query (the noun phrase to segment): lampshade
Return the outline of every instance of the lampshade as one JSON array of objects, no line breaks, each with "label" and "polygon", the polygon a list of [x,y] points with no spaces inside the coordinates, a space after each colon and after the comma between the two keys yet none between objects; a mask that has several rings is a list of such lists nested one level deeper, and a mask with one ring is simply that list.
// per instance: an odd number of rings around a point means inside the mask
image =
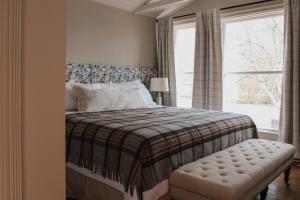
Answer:
[{"label": "lampshade", "polygon": [[169,91],[168,78],[152,78],[151,81],[150,90],[152,91],[163,92],[167,92]]}]

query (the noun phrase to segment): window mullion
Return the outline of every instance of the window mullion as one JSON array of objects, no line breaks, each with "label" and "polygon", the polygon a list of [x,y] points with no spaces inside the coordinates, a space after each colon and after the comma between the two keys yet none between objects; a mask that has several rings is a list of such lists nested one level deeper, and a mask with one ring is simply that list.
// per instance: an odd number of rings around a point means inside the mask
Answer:
[{"label": "window mullion", "polygon": [[282,71],[247,71],[243,72],[226,72],[225,75],[241,75],[246,74],[244,75],[254,74],[252,75],[261,74],[281,74],[284,72]]}]

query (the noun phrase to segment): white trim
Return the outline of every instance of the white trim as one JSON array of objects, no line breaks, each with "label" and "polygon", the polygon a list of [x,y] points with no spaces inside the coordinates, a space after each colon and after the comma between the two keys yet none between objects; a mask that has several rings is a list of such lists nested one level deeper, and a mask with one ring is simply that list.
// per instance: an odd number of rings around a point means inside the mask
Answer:
[{"label": "white trim", "polygon": [[222,21],[226,21],[229,20],[231,21],[235,19],[236,20],[244,19],[248,17],[251,17],[253,20],[253,17],[258,16],[256,17],[261,17],[270,15],[283,14],[283,5],[282,1],[275,1],[271,3],[273,4],[268,3],[267,5],[255,4],[257,5],[246,6],[242,8],[235,9],[225,10],[222,11],[221,14]]},{"label": "white trim", "polygon": [[270,131],[258,130],[258,137],[261,139],[265,139],[269,140],[278,141],[279,137],[279,133],[277,132]]},{"label": "white trim", "polygon": [[194,27],[196,26],[196,22],[194,21],[189,20],[185,20],[184,22],[182,21],[174,23],[174,29],[181,29]]},{"label": "white trim", "polygon": [[[261,17],[263,13],[271,15],[276,13],[281,14],[283,13],[284,6],[282,0],[275,0],[277,1],[273,1],[259,4],[255,4],[253,5],[240,7],[226,10],[220,10],[222,22],[224,21],[222,20],[232,19],[240,17],[252,15],[256,14]],[[192,16],[181,17],[183,18],[178,18],[174,20],[177,23],[184,23],[195,22],[196,19],[194,15],[190,15]]]},{"label": "white trim", "polygon": [[244,75],[253,74],[281,74],[284,72],[282,71],[273,71],[269,70],[271,71],[239,71],[227,72],[223,74],[226,75],[233,75],[233,74],[237,75],[241,75],[246,74]]},{"label": "white trim", "polygon": [[0,62],[0,160],[0,200],[22,200],[22,154],[21,149],[22,143],[21,136],[21,50],[21,44],[22,0],[1,0],[0,5]]}]

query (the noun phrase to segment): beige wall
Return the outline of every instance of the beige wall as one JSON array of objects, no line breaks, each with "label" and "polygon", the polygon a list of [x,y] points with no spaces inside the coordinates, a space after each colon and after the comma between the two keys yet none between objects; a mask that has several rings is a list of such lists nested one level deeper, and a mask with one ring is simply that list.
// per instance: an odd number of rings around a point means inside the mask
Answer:
[{"label": "beige wall", "polygon": [[65,160],[64,101],[65,61],[65,34],[66,4],[65,0],[22,0],[23,7],[22,54],[22,137],[23,175],[23,200],[65,200]]},{"label": "beige wall", "polygon": [[67,62],[74,63],[108,64],[117,65],[124,65],[150,67],[156,67],[155,32],[155,20],[151,18],[134,15],[130,13],[96,3],[91,1],[83,0],[68,0],[67,33]]}]

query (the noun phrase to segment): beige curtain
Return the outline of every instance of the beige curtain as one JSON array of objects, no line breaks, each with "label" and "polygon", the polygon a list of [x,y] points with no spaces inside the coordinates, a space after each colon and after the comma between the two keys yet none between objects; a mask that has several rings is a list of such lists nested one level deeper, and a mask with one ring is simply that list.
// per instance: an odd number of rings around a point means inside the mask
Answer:
[{"label": "beige curtain", "polygon": [[157,33],[157,47],[158,67],[159,77],[161,77],[168,78],[169,82],[169,92],[167,92],[163,93],[163,105],[172,106],[176,106],[176,88],[175,69],[174,52],[173,29],[174,29],[173,24],[173,19],[171,18],[169,19],[162,19],[158,21],[156,29]]},{"label": "beige curtain", "polygon": [[220,15],[218,9],[212,9],[212,10],[197,12],[196,17],[196,33],[195,56],[194,76],[193,95],[193,108],[197,108],[209,110],[222,110],[222,61],[221,38],[221,30]]},{"label": "beige curtain", "polygon": [[300,104],[299,95],[300,91],[299,87],[300,63],[300,53],[299,49],[300,45],[300,35],[299,31],[300,27],[300,0],[285,0],[284,4],[285,18],[285,26],[284,57],[284,62],[283,85],[283,90],[281,111],[280,130],[280,140],[294,145],[297,149],[296,153],[295,158],[300,159],[300,136],[299,123],[300,125],[299,116],[299,102]]}]

